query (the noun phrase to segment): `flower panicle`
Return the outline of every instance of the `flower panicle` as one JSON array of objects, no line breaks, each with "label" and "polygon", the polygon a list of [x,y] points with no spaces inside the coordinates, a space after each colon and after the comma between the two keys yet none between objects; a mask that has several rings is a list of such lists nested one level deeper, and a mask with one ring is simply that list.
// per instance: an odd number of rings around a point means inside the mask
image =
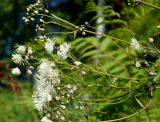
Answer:
[{"label": "flower panicle", "polygon": [[131,47],[135,49],[137,51],[141,49],[140,45],[136,38],[133,37],[131,40]]}]

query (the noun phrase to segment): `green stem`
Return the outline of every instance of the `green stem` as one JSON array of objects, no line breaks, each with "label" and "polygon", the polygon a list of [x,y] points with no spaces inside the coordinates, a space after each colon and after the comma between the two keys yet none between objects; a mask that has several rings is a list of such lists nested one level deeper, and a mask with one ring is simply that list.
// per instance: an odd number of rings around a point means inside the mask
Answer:
[{"label": "green stem", "polygon": [[146,2],[144,2],[142,1],[141,3],[150,7],[160,10],[160,7],[150,4]]},{"label": "green stem", "polygon": [[69,32],[52,32],[46,33],[47,35],[54,34],[73,34],[75,32],[73,31]]},{"label": "green stem", "polygon": [[146,122],[151,122],[151,119],[150,118],[148,109],[146,109]]},{"label": "green stem", "polygon": [[[125,77],[119,76],[112,74],[107,74],[109,73],[99,71],[93,68],[86,64],[82,64],[85,66],[87,66],[82,68],[82,69],[87,71],[90,70],[93,72],[103,75],[112,76],[110,77],[115,77],[115,76],[119,78],[131,80],[135,80],[136,81],[135,79],[129,77]],[[76,59],[73,57],[74,56],[70,54],[70,58],[75,61],[78,61],[78,59]],[[77,68],[78,68],[78,67],[77,66]]]},{"label": "green stem", "polygon": [[[120,121],[134,116],[140,113],[141,112],[142,112],[148,108],[152,102],[152,98],[151,98],[146,106],[140,110],[132,114],[121,118],[111,120],[103,121],[100,122],[111,122]],[[153,93],[152,89],[150,94],[152,95]]]},{"label": "green stem", "polygon": [[60,18],[57,16],[53,14],[50,15],[57,19],[63,22],[68,24],[69,25],[74,27],[75,29],[77,26],[65,20]]},{"label": "green stem", "polygon": [[111,36],[108,36],[104,34],[91,31],[87,30],[83,30],[86,32],[91,34],[98,35],[104,37],[108,37],[114,40],[117,40],[130,44],[130,42],[125,41],[121,39],[116,38]]},{"label": "green stem", "polygon": [[120,121],[126,119],[130,117],[132,117],[140,113],[141,112],[142,112],[148,108],[152,101],[152,99],[150,99],[150,100],[146,106],[142,109],[128,116],[116,119],[104,121],[100,121],[103,122],[111,122]]},{"label": "green stem", "polygon": [[44,23],[47,25],[48,24],[55,24],[63,27],[66,28],[73,30],[74,30],[76,29],[71,27],[55,22],[57,21],[52,21]]},{"label": "green stem", "polygon": [[49,18],[58,20],[68,25],[69,26],[70,26],[76,29],[77,27],[77,26],[65,20],[60,18],[53,14],[49,15],[43,14],[38,14],[36,15],[48,17]]},{"label": "green stem", "polygon": [[[83,30],[87,33],[88,33],[101,36],[103,37],[107,37],[111,39],[116,40],[127,43],[128,44],[130,44],[130,42],[117,38],[116,37],[108,36],[105,34],[91,31],[87,30]],[[151,50],[160,52],[160,50],[148,47],[144,46],[141,47]]]}]

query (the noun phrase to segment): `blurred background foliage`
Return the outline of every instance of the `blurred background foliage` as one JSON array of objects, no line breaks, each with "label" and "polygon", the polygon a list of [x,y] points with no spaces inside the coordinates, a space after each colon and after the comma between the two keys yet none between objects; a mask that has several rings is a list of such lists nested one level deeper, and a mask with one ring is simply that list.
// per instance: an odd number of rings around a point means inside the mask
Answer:
[{"label": "blurred background foliage", "polygon": [[[104,0],[103,6],[98,6],[99,0],[49,0],[46,2],[48,5],[48,9],[54,12],[58,16],[77,25],[83,24],[87,21],[92,26],[97,27],[103,25],[105,34],[122,39],[130,43],[130,40],[134,35],[138,40],[142,44],[155,47],[159,49],[160,48],[159,41],[159,30],[155,27],[160,24],[160,19],[159,10],[151,8],[145,5],[142,5],[134,7],[127,7],[127,0]],[[20,77],[16,80],[10,73],[11,66],[9,64],[13,65],[10,60],[11,53],[14,43],[22,44],[26,43],[31,44],[30,40],[33,39],[36,34],[34,30],[35,28],[35,23],[25,25],[22,19],[26,11],[26,6],[34,2],[33,0],[1,0],[0,7],[0,50],[0,117],[1,122],[38,122],[40,116],[36,111],[33,105],[31,97],[33,85],[32,81],[26,81],[32,78]],[[78,34],[76,39],[67,35],[56,35],[58,36],[57,40],[71,39],[66,41],[72,41],[72,51],[77,57],[81,61],[90,65],[95,66],[98,70],[103,68],[105,72],[120,76],[108,77],[110,76],[101,77],[96,74],[89,71],[90,75],[85,77],[85,81],[94,83],[94,81],[106,85],[104,81],[109,81],[120,86],[128,86],[132,88],[137,92],[141,89],[145,89],[141,85],[134,83],[130,80],[118,78],[121,77],[131,77],[143,81],[148,82],[150,81],[145,81],[147,76],[143,69],[139,70],[133,68],[136,55],[133,50],[130,53],[128,44],[120,41],[116,41],[108,37],[100,38],[94,35],[88,34],[84,36]],[[132,98],[127,101],[119,104],[110,105],[106,102],[95,105],[89,104],[87,105],[93,109],[89,110],[91,122],[96,122],[121,117],[130,114],[141,108]],[[137,121],[144,122],[148,120],[152,122],[159,122],[160,120],[159,108],[160,104],[160,94],[158,89],[154,95],[154,99],[151,105],[146,112],[141,113],[131,118],[124,120],[124,122],[133,122]],[[85,96],[95,94],[90,98],[106,98],[106,99],[115,97],[124,92],[122,90],[112,89],[113,90],[108,89],[107,92],[105,87],[98,86],[96,87],[90,87],[85,89],[87,95]],[[52,26],[48,28],[51,31],[58,31],[65,30],[57,26]],[[139,97],[145,104],[148,100],[147,93],[137,97]],[[160,6],[160,2],[157,0],[144,0],[147,2],[155,5]],[[159,58],[153,59],[155,60],[150,59],[149,62],[155,63],[159,66]],[[148,44],[148,38],[155,38],[154,45]],[[160,72],[157,73],[156,82],[159,83]],[[103,18],[101,22],[97,22],[98,18]],[[101,15],[97,14],[97,11],[101,11]],[[151,67],[147,70],[152,70],[155,68]],[[139,59],[144,58],[139,55]],[[156,69],[157,72],[159,68]]]}]

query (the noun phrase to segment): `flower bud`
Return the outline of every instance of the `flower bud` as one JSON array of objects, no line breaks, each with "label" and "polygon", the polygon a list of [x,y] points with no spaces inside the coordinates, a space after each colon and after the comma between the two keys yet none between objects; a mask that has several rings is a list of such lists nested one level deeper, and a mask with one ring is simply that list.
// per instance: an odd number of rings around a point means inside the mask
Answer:
[{"label": "flower bud", "polygon": [[67,107],[64,105],[60,105],[61,108],[64,109]]},{"label": "flower bud", "polygon": [[153,38],[149,38],[149,42],[153,43],[154,41],[154,39]]},{"label": "flower bud", "polygon": [[27,73],[30,75],[32,75],[32,71],[29,69],[28,68]]},{"label": "flower bud", "polygon": [[136,60],[135,65],[137,68],[141,67],[141,65],[138,60],[137,62]]},{"label": "flower bud", "polygon": [[78,66],[82,64],[81,62],[77,61],[76,62],[75,60],[74,65]]},{"label": "flower bud", "polygon": [[11,72],[12,74],[17,76],[21,74],[21,72],[19,68],[17,67],[15,68],[13,68]]},{"label": "flower bud", "polygon": [[31,47],[28,47],[28,54],[31,55],[33,54],[33,51]]}]

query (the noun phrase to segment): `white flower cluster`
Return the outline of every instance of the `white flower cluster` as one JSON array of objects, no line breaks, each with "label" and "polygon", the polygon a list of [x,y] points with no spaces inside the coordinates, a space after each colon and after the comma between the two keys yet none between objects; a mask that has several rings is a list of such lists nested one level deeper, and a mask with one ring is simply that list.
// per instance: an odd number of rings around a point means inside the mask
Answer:
[{"label": "white flower cluster", "polygon": [[63,59],[67,59],[69,50],[71,47],[71,45],[65,42],[66,43],[61,44],[59,50],[57,51],[57,55]]},{"label": "white flower cluster", "polygon": [[68,84],[68,85],[65,86],[68,92],[68,94],[74,94],[74,93],[77,89],[77,87],[73,85]]},{"label": "white flower cluster", "polygon": [[[27,64],[30,59],[33,59],[33,55],[32,57],[33,52],[31,47],[27,47],[22,45],[17,45],[15,46],[16,50],[15,48],[15,52],[16,53],[12,54],[12,61],[16,64],[20,66],[25,64],[26,62]],[[17,67],[15,68],[13,68],[11,72],[13,75],[20,75],[21,73],[20,69]]]},{"label": "white flower cluster", "polygon": [[57,119],[63,120],[63,121],[65,120],[65,116],[64,113],[61,112],[61,110],[64,110],[68,107],[66,106],[70,101],[70,99],[71,101],[77,89],[78,88],[74,85],[70,84],[66,85],[64,85],[64,86],[60,88],[61,87],[57,87],[55,88],[56,90],[56,94],[57,92],[56,96],[53,97],[54,101],[55,101],[55,105],[53,109],[54,113],[54,115],[56,118]]},{"label": "white flower cluster", "polygon": [[44,106],[45,108],[48,102],[49,103],[52,99],[52,94],[56,93],[55,92],[54,87],[54,85],[56,85],[60,83],[60,80],[58,76],[58,72],[57,70],[52,68],[51,63],[51,62],[46,59],[42,59],[42,61],[38,68],[38,69],[35,79],[36,77],[36,82],[35,91],[32,96],[35,104],[36,109],[40,111],[43,110]]},{"label": "white flower cluster", "polygon": [[42,12],[43,13],[48,13],[49,11],[43,7],[41,0],[37,0],[37,2],[28,6],[27,9],[26,17],[23,17],[24,22],[27,23],[31,21],[34,21],[35,20],[34,16],[37,15]]},{"label": "white flower cluster", "polygon": [[54,41],[49,38],[46,39],[45,48],[48,53],[52,53],[54,49],[55,43],[55,41]]},{"label": "white flower cluster", "polygon": [[138,41],[136,41],[138,40],[133,37],[131,40],[131,48],[132,46],[135,50],[139,51],[137,50],[140,50],[140,45]]},{"label": "white flower cluster", "polygon": [[54,64],[46,59],[42,59],[42,61],[38,68],[38,73],[37,78],[43,78],[48,79],[53,83],[51,84],[55,84],[60,83],[60,79],[58,77],[58,71],[52,68],[53,65]]},{"label": "white flower cluster", "polygon": [[[37,68],[37,73],[34,74],[36,82],[35,84],[35,88],[32,96],[35,107],[38,111],[46,112],[50,107],[54,112],[55,110],[54,115],[55,119],[59,119],[63,122],[66,118],[64,114],[65,113],[61,112],[62,108],[63,110],[67,108],[67,105],[73,97],[77,88],[75,85],[70,84],[66,84],[63,80],[60,83],[60,76],[56,66],[54,62],[52,62],[45,58],[43,58],[39,61],[39,65]],[[16,45],[15,48],[15,52],[12,56],[12,61],[17,64],[17,65],[22,66],[26,65],[28,67],[27,72],[31,75],[34,68],[31,64],[30,60],[33,59],[33,51],[31,47],[27,47],[22,45]],[[70,44],[66,43],[60,44],[58,49],[55,46],[55,41],[51,39],[46,37],[46,38],[42,40],[46,40],[45,44],[44,45],[45,50],[50,54],[54,52],[56,52],[58,56],[62,59],[67,59],[69,51],[70,47],[71,48]],[[21,73],[20,69],[17,67],[12,69],[11,73],[15,75],[20,75]],[[44,116],[41,120],[41,122],[52,122],[49,116]],[[77,61],[76,61],[72,63],[76,66],[82,65],[81,64],[81,62]],[[29,64],[29,66],[27,65],[25,64]],[[51,107],[52,104],[52,109]]]},{"label": "white flower cluster", "polygon": [[[72,98],[77,88],[75,85],[67,84],[69,85],[63,85],[60,83],[60,79],[59,77],[58,70],[55,69],[55,64],[50,61],[47,59],[42,59],[40,64],[37,69],[37,72],[35,76],[36,81],[35,90],[32,96],[35,106],[38,111],[46,111],[50,105],[51,103],[53,107],[53,111],[55,111],[54,115],[56,119],[65,120],[65,118],[61,112],[61,109],[66,109],[66,104],[68,104],[70,99]],[[41,121],[44,122],[49,122],[52,120],[49,120],[46,116],[44,117],[43,117]],[[62,88],[61,85],[63,86]]]},{"label": "white flower cluster", "polygon": [[[54,64],[54,63],[45,58],[44,58],[39,61],[38,66],[36,70],[37,71],[34,75],[36,81],[34,91],[32,97],[35,107],[37,110],[45,113],[45,115],[41,120],[41,122],[52,122],[51,119],[52,118],[62,121],[66,121],[66,116],[63,111],[64,110],[65,110],[73,98],[77,89],[76,85],[70,84],[66,84],[68,83],[62,80],[64,79],[60,79],[60,73],[64,74],[63,73],[63,71],[59,72],[58,67],[57,62],[59,62],[59,60]],[[42,33],[45,31],[45,24],[46,20],[44,14],[48,16],[49,10],[45,9],[43,4],[41,0],[37,0],[37,2],[28,6],[27,9],[26,15],[27,16],[23,17],[24,22],[28,24],[29,22],[34,21],[36,16],[39,16],[39,20],[35,30],[41,34],[42,34],[42,38],[37,39],[37,41],[45,41],[43,46],[47,53],[51,54],[55,52],[56,56],[60,58],[57,59],[65,60],[69,57],[69,52],[71,47],[70,43],[65,42],[61,44],[56,44],[55,40],[47,37],[47,36]],[[12,61],[17,64],[17,65],[22,66],[25,64],[29,64],[27,71],[30,75],[32,74],[32,70],[33,70],[30,60],[33,59],[33,55],[32,57],[33,52],[31,47],[21,46],[23,45],[17,45],[15,51],[15,52],[12,56]],[[20,69],[17,67],[12,69],[12,74],[16,75],[20,75],[21,73]],[[76,61],[72,63],[77,67],[81,65],[82,63],[78,61]],[[36,60],[33,61],[34,65],[38,64],[37,63]],[[82,29],[83,34],[85,34],[84,29]],[[35,59],[39,59],[37,58],[35,57]],[[50,116],[53,115],[52,117]]]},{"label": "white flower cluster", "polygon": [[[69,43],[65,42],[64,43],[59,45],[59,48],[56,48],[55,45],[55,40],[48,38],[45,39],[46,41],[44,45],[45,50],[50,54],[52,54],[54,50],[54,49],[58,49],[56,51],[58,56],[62,59],[67,59],[69,54],[69,50],[71,47],[71,45]],[[77,64],[79,65],[78,61]],[[42,39],[43,41],[43,38]]]}]

